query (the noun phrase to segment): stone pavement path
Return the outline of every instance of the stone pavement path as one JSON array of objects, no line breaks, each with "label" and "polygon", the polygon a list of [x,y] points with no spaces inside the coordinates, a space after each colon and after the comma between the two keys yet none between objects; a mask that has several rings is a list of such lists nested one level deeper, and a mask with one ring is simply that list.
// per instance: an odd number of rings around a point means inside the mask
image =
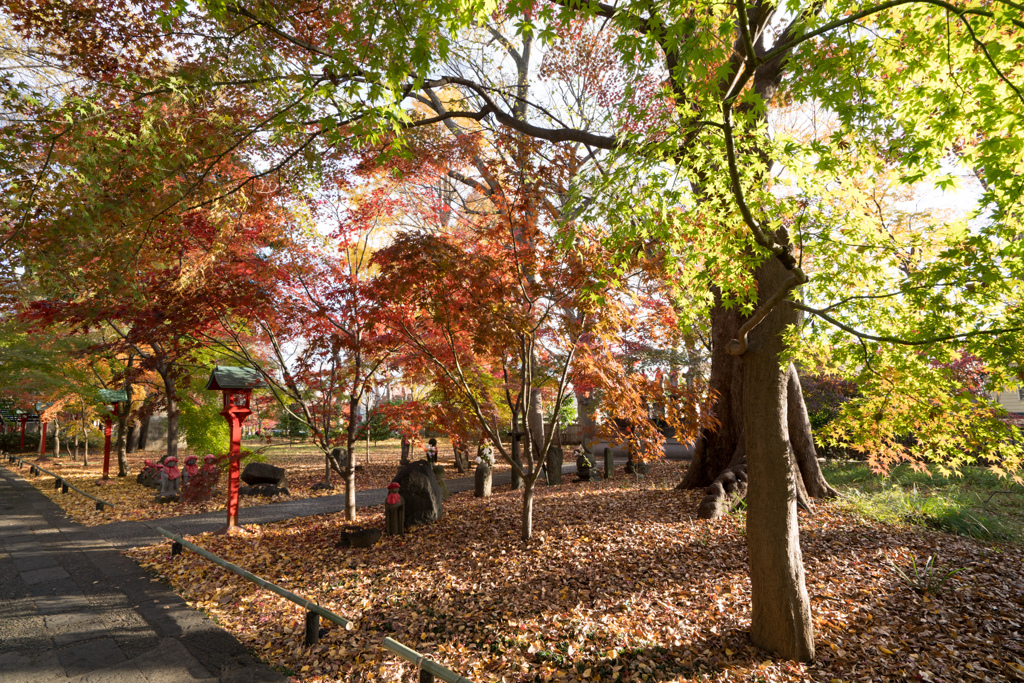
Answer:
[{"label": "stone pavement path", "polygon": [[176,683],[190,681],[260,682],[285,681],[284,677],[253,658],[235,638],[189,606],[169,588],[152,580],[148,574],[91,529],[70,521],[57,506],[10,469],[0,467],[0,681],[7,683],[44,683],[55,681],[118,683]]}]

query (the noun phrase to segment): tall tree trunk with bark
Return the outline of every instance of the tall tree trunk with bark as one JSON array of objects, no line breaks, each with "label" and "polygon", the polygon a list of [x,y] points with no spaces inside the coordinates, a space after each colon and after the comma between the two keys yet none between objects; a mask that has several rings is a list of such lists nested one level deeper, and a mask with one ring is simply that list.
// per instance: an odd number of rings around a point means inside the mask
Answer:
[{"label": "tall tree trunk with bark", "polygon": [[708,487],[725,470],[743,455],[737,451],[742,437],[741,397],[743,370],[740,359],[729,354],[726,349],[730,341],[736,338],[743,319],[737,308],[727,309],[721,305],[720,291],[714,291],[716,304],[712,311],[712,354],[709,387],[715,398],[714,415],[718,423],[715,427],[704,428],[697,439],[694,456],[682,480],[677,488],[684,489]]},{"label": "tall tree trunk with bark", "polygon": [[[743,354],[742,419],[749,474],[749,489],[747,495],[747,543],[751,582],[752,618],[750,636],[755,644],[791,660],[808,661],[814,659],[814,642],[809,600],[805,584],[797,517],[798,480],[791,450],[788,424],[789,368],[780,361],[785,348],[783,334],[787,326],[797,323],[796,310],[784,300],[749,334],[747,350]],[[762,300],[781,289],[789,274],[777,259],[770,258],[758,268],[756,275],[759,295]]]},{"label": "tall tree trunk with bark", "polygon": [[[522,441],[524,434],[524,427],[521,419],[519,406],[517,403],[513,408],[510,424],[511,424],[511,453],[513,462],[522,466]],[[510,483],[510,490],[519,490],[523,488],[523,478],[514,466],[512,469]]]},{"label": "tall tree trunk with bark", "polygon": [[521,540],[525,542],[532,538],[532,518],[533,512],[534,492],[536,480],[535,476],[530,476],[524,479],[523,502],[521,514]]},{"label": "tall tree trunk with bark", "polygon": [[163,363],[158,369],[165,386],[165,407],[167,415],[167,448],[166,457],[178,457],[179,428],[178,427],[179,411],[176,393],[176,383],[173,367]]},{"label": "tall tree trunk with bark", "polygon": [[83,467],[89,467],[89,440],[88,421],[84,407],[84,401],[83,403],[83,409],[81,415],[81,428],[83,436]]},{"label": "tall tree trunk with bark", "polygon": [[128,477],[127,450],[126,452],[127,437],[126,431],[129,417],[127,408],[122,407],[121,411],[118,413],[117,432],[117,436],[115,444],[115,448],[117,455],[118,470],[117,477]]},{"label": "tall tree trunk with bark", "polygon": [[132,454],[138,450],[139,434],[139,421],[136,419],[130,419],[128,427],[126,442],[126,450],[127,454]]},{"label": "tall tree trunk with bark", "polygon": [[530,401],[529,410],[526,416],[527,422],[527,429],[535,460],[540,460],[542,455],[541,451],[545,442],[545,425],[541,400],[541,389],[534,387],[530,389]]},{"label": "tall tree trunk with bark", "polygon": [[138,449],[145,451],[148,445],[148,433],[151,419],[151,415],[147,414],[140,419],[138,439]]},{"label": "tall tree trunk with bark", "polygon": [[[357,513],[356,502],[355,462],[354,449],[356,441],[358,424],[358,413],[359,396],[354,388],[350,395],[346,443],[348,456],[343,470],[345,494],[345,519],[349,522],[355,522]],[[354,381],[357,387],[360,380],[361,358],[357,353],[356,357],[355,370],[356,375]]]}]

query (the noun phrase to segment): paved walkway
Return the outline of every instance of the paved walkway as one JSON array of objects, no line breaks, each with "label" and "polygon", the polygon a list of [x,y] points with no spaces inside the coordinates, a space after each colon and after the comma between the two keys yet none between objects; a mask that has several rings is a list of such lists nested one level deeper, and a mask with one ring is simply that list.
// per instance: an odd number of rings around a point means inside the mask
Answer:
[{"label": "paved walkway", "polygon": [[[117,683],[174,683],[199,680],[237,682],[285,681],[284,677],[253,658],[239,642],[118,551],[125,548],[167,540],[155,530],[157,526],[185,536],[215,530],[225,524],[224,512],[86,527],[67,519],[62,510],[22,477],[28,474],[5,462],[0,468],[0,681],[7,683],[39,683],[58,681]],[[288,501],[240,509],[240,524],[259,524],[344,511],[344,494]],[[357,492],[358,508],[384,504],[386,488]],[[472,476],[445,481],[451,494],[474,489]],[[495,474],[494,486],[508,485],[510,472]],[[563,466],[563,478],[570,478],[575,471],[574,463]]]},{"label": "paved walkway", "polygon": [[97,530],[70,521],[56,505],[9,468],[0,467],[0,679],[6,683],[38,683],[61,681],[116,683],[175,683],[188,681],[265,682],[286,680],[268,666],[254,659],[235,638],[188,605],[169,588],[151,579],[147,573],[103,539]]}]

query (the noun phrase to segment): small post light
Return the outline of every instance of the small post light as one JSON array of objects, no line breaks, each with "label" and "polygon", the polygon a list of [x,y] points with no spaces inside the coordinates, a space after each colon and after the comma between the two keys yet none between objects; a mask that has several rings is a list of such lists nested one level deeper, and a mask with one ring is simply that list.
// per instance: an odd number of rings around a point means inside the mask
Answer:
[{"label": "small post light", "polygon": [[219,365],[213,369],[206,388],[210,390],[221,390],[223,398],[223,408],[221,413],[228,422],[230,433],[230,459],[228,485],[227,524],[216,533],[230,533],[238,527],[241,426],[244,421],[252,412],[250,408],[250,397],[253,389],[267,387],[259,375],[254,369]]}]

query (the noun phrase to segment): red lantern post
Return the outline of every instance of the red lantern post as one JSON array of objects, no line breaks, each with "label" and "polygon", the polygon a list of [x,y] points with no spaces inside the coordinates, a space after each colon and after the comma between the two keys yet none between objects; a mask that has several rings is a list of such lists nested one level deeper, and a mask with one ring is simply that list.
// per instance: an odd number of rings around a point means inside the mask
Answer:
[{"label": "red lantern post", "polygon": [[223,395],[223,408],[220,414],[224,416],[229,426],[230,438],[227,517],[227,524],[216,533],[230,533],[238,528],[239,490],[242,424],[252,412],[250,408],[251,389],[266,386],[255,371],[247,368],[215,366],[207,385],[208,390],[221,390]]},{"label": "red lantern post", "polygon": [[46,434],[48,422],[44,421],[42,417],[44,413],[50,406],[50,404],[42,403],[35,403],[35,412],[40,422],[40,434],[39,455],[40,459],[45,457],[46,447]]},{"label": "red lantern post", "polygon": [[[111,415],[109,414],[105,417],[104,434],[104,455],[102,481],[109,481],[109,467],[111,443],[112,425]],[[118,403],[114,403],[113,411],[116,412]]]},{"label": "red lantern post", "polygon": [[111,442],[112,424],[112,415],[119,412],[121,403],[127,401],[127,393],[123,390],[108,390],[104,389],[99,391],[101,400],[111,406],[105,419],[104,432],[104,452],[103,471],[102,478],[96,483],[101,485],[112,483],[109,478],[109,469]]}]

